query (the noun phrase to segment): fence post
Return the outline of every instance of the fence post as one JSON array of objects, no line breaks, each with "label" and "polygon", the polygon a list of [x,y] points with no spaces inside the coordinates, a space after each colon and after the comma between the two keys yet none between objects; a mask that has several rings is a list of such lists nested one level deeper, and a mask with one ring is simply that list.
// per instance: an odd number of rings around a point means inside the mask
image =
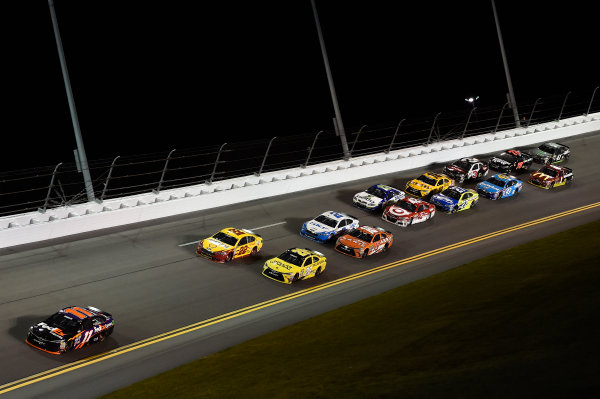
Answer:
[{"label": "fence post", "polygon": [[51,180],[48,190],[46,198],[44,204],[42,208],[38,208],[39,213],[45,213],[49,200],[52,188],[54,187],[54,184],[56,173],[58,169],[62,164],[62,162],[58,164],[57,164],[55,168],[54,169]]},{"label": "fence post", "polygon": [[355,146],[362,131],[367,125],[363,125],[359,130],[357,133],[357,135],[354,141],[351,149],[350,150],[350,156],[352,156]]},{"label": "fence post", "polygon": [[500,122],[503,115],[505,109],[509,104],[508,100],[503,106],[496,125],[494,130],[493,131],[494,135],[496,133]]},{"label": "fence post", "polygon": [[205,183],[209,185],[212,184],[216,171],[219,161],[221,153],[225,145],[227,145],[227,143],[223,143],[220,147],[214,164],[213,170],[209,179],[209,180]]},{"label": "fence post", "polygon": [[313,150],[315,146],[317,140],[320,134],[324,132],[322,130],[317,133],[309,150],[307,158],[305,163],[302,167],[302,168],[306,168],[308,164]]},{"label": "fence post", "polygon": [[168,164],[172,154],[177,149],[174,149],[170,151],[168,155],[162,172],[160,180],[157,188],[152,191],[155,194],[159,194],[162,187],[162,183],[164,182],[164,177],[167,170]]},{"label": "fence post", "polygon": [[385,152],[387,154],[391,151],[397,134],[401,125],[405,120],[406,119],[402,119],[398,124],[396,128],[395,132],[392,138],[392,140],[388,148]]},{"label": "fence post", "polygon": [[568,98],[571,93],[571,91],[569,91],[566,95],[561,108],[559,115],[557,120],[560,121],[561,119],[562,114]]},{"label": "fence post", "polygon": [[536,107],[538,103],[541,99],[542,98],[537,98],[535,102],[533,107],[529,118],[526,125],[526,128],[528,128],[531,121]]},{"label": "fence post", "polygon": [[597,90],[600,86],[597,86],[594,90],[592,96],[586,113],[585,116],[589,115],[589,114],[594,97]]},{"label": "fence post", "polygon": [[441,113],[440,111],[435,117],[430,130],[429,136],[427,141],[427,145],[429,145],[430,144],[431,136],[433,132],[434,128],[438,118]]},{"label": "fence post", "polygon": [[110,178],[111,178],[113,169],[117,160],[120,156],[118,156],[114,158],[110,167],[109,172],[106,179],[104,183],[104,186],[100,197],[98,201],[100,203],[102,203],[103,199],[104,199],[107,188]]},{"label": "fence post", "polygon": [[461,140],[463,139],[467,130],[468,125],[470,121],[471,117],[473,113],[476,109],[478,107],[473,107],[470,112],[466,123],[462,134],[461,136]]},{"label": "fence post", "polygon": [[270,140],[264,157],[260,168],[257,174],[257,176],[260,176],[264,167],[269,151],[271,147],[272,143],[277,137],[275,136]]}]

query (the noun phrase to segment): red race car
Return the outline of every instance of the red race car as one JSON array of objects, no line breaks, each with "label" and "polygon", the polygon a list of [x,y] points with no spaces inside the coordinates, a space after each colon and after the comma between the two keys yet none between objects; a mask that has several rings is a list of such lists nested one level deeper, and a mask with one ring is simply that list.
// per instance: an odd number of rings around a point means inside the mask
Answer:
[{"label": "red race car", "polygon": [[531,184],[546,189],[558,186],[563,185],[573,180],[573,172],[571,168],[547,164],[537,171],[530,174],[528,181]]},{"label": "red race car", "polygon": [[431,219],[435,214],[435,206],[428,202],[410,197],[406,197],[393,205],[387,207],[382,215],[382,219],[400,226],[405,227],[412,224],[422,222]]}]

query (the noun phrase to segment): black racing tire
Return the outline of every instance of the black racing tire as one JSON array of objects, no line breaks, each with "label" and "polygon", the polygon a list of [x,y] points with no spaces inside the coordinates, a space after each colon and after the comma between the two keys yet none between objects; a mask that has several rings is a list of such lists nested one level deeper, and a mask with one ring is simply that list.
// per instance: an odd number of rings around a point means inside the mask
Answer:
[{"label": "black racing tire", "polygon": [[251,256],[256,256],[258,251],[257,247],[256,246],[252,248],[251,252]]},{"label": "black racing tire", "polygon": [[414,218],[410,218],[408,225],[412,225],[414,221]]},{"label": "black racing tire", "polygon": [[293,277],[292,282],[298,281],[299,279],[299,275],[297,272]]},{"label": "black racing tire", "polygon": [[389,249],[389,245],[387,242],[384,246],[383,252],[387,251]]},{"label": "black racing tire", "polygon": [[226,258],[225,262],[229,262],[231,261],[233,257],[233,253],[231,252],[229,252]]},{"label": "black racing tire", "polygon": [[113,332],[114,328],[114,326],[111,326],[111,327],[107,329],[106,333],[106,337],[110,336]]},{"label": "black racing tire", "polygon": [[362,254],[362,258],[366,258],[368,255],[369,250],[367,249],[365,249]]},{"label": "black racing tire", "polygon": [[473,201],[470,207],[471,208],[477,207],[476,206],[478,202],[478,200],[474,200],[476,201]]},{"label": "black racing tire", "polygon": [[314,276],[317,277],[321,275],[322,271],[321,267],[320,266],[316,269],[315,274]]},{"label": "black racing tire", "polygon": [[458,212],[458,206],[454,206],[450,212],[451,213],[453,214]]},{"label": "black racing tire", "polygon": [[68,340],[70,341],[67,341],[65,349],[65,352],[71,351],[73,348],[73,344],[74,344],[73,340]]}]

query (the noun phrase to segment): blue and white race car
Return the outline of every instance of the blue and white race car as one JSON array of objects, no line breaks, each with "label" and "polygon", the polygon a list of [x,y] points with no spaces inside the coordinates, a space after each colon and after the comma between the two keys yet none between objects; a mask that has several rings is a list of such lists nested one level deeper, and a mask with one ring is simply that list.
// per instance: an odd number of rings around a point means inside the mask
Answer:
[{"label": "blue and white race car", "polygon": [[375,184],[367,189],[354,195],[353,202],[353,206],[370,211],[378,211],[396,202],[405,197],[405,193],[398,189],[382,184]]},{"label": "blue and white race car", "polygon": [[353,216],[341,212],[327,211],[313,219],[304,223],[300,232],[303,237],[322,243],[335,239],[343,232],[348,232],[358,227],[359,223],[358,219]]},{"label": "blue and white race car", "polygon": [[469,209],[475,206],[479,198],[479,194],[474,190],[455,186],[451,186],[440,193],[433,196],[430,201],[437,208],[449,213],[452,213]]},{"label": "blue and white race car", "polygon": [[513,176],[502,174],[497,174],[476,185],[477,192],[482,196],[489,199],[495,200],[506,197],[514,196],[522,190],[523,185],[522,181]]}]

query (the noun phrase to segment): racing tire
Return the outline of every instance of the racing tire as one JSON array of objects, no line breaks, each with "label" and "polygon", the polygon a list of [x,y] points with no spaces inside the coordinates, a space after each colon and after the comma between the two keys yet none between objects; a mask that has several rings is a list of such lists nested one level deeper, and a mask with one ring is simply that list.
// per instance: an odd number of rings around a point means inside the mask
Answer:
[{"label": "racing tire", "polygon": [[233,257],[233,253],[231,252],[229,252],[226,258],[225,262],[229,262],[231,261]]},{"label": "racing tire", "polygon": [[[450,212],[451,213],[453,214],[458,212],[458,207],[456,206],[454,206]],[[429,215],[428,220],[430,217]]]},{"label": "racing tire", "polygon": [[367,248],[364,252],[363,250],[362,256],[360,257],[365,258],[369,255],[368,254],[369,250]]},{"label": "racing tire", "polygon": [[316,269],[314,277],[318,277],[322,272],[322,270],[320,266]]},{"label": "racing tire", "polygon": [[71,351],[73,348],[73,340],[69,340],[71,341],[67,341],[65,349],[65,352]]},{"label": "racing tire", "polygon": [[412,225],[414,220],[414,218],[410,218],[409,223],[408,221],[408,226]]},{"label": "racing tire", "polygon": [[114,327],[115,326],[111,326],[106,332],[106,336],[108,337],[109,336],[113,333]]},{"label": "racing tire", "polygon": [[293,277],[292,282],[295,282],[299,280],[299,275],[297,272]]},{"label": "racing tire", "polygon": [[474,200],[470,207],[471,208],[473,208],[477,205],[478,201],[477,199],[475,202]]},{"label": "racing tire", "polygon": [[251,256],[256,256],[258,251],[256,246],[252,248],[251,252]]}]

